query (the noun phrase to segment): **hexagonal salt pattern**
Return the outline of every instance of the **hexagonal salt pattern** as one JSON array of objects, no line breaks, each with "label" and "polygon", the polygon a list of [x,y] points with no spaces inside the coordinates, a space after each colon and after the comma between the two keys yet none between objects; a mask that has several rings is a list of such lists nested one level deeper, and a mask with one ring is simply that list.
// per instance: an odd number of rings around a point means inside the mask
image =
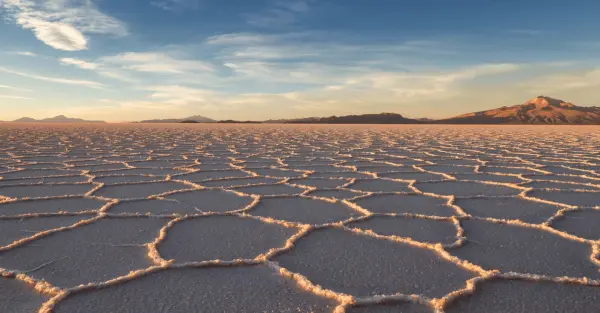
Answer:
[{"label": "hexagonal salt pattern", "polygon": [[122,126],[89,125],[73,128],[48,125],[30,130],[9,126],[0,128],[0,312],[86,312],[272,312],[367,313],[384,312],[425,313],[516,312],[599,312],[600,256],[598,224],[600,217],[600,136],[586,128],[405,126],[322,126],[182,125],[148,129],[143,125]]}]

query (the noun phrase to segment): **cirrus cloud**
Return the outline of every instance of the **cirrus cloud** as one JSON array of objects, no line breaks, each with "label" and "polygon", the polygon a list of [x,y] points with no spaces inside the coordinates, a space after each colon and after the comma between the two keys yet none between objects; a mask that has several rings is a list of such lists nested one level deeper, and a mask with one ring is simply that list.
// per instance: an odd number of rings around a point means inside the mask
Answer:
[{"label": "cirrus cloud", "polygon": [[70,51],[87,50],[88,38],[83,34],[102,34],[118,36],[127,35],[127,30],[123,23],[99,11],[92,0],[4,0],[0,5],[0,9],[6,12],[8,18],[25,29],[30,29],[40,41],[58,50]]},{"label": "cirrus cloud", "polygon": [[93,88],[102,88],[103,84],[97,82],[85,80],[69,79],[54,77],[45,76],[41,75],[33,74],[17,71],[11,69],[0,67],[0,72],[2,72],[27,78],[43,81],[64,84],[80,86],[88,87]]}]

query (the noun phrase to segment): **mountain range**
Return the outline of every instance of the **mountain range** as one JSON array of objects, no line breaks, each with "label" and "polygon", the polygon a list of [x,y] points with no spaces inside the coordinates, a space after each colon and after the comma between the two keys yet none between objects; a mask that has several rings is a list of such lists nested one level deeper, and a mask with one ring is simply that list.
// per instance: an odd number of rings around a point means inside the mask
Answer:
[{"label": "mountain range", "polygon": [[183,118],[160,119],[146,120],[144,120],[137,123],[195,123],[213,123],[218,121],[203,116],[197,115],[196,115],[184,118]]},{"label": "mountain range", "polygon": [[569,102],[545,96],[538,96],[521,104],[477,112],[464,114],[449,118],[436,120],[425,118],[412,119],[406,118],[399,114],[391,113],[353,115],[336,117],[278,120],[271,120],[265,122],[290,123],[321,123],[334,124],[338,123],[357,124],[544,124],[567,125],[600,125],[600,107],[588,107],[578,106]]},{"label": "mountain range", "polygon": [[[545,96],[539,96],[520,104],[482,111],[464,114],[449,118],[435,120],[426,118],[408,118],[396,113],[388,113],[305,118],[291,119],[281,119],[261,121],[247,121],[225,120],[220,121],[198,115],[182,118],[144,120],[136,123],[254,123],[277,124],[541,124],[570,125],[600,125],[600,107],[590,107],[578,106],[569,102]],[[63,115],[39,120],[26,117],[13,121],[17,122],[52,122],[75,123],[103,123],[103,121],[90,121],[77,118],[69,118]]]},{"label": "mountain range", "polygon": [[313,124],[417,124],[422,122],[416,119],[412,119],[406,118],[399,114],[393,113],[381,113],[379,114],[347,115],[348,116],[336,116],[317,118],[298,119],[284,120],[283,123],[287,123],[302,124],[306,123]]},{"label": "mountain range", "polygon": [[433,121],[433,123],[448,124],[575,124],[600,124],[600,107],[587,107],[577,106],[569,102],[544,96],[539,96],[519,105],[507,106],[495,109],[465,114],[446,119]]},{"label": "mountain range", "polygon": [[84,120],[85,119],[75,118],[70,118],[63,115],[59,115],[57,116],[38,120],[33,118],[25,117],[15,120],[12,122],[29,123],[39,122],[62,123],[105,123],[104,121]]}]

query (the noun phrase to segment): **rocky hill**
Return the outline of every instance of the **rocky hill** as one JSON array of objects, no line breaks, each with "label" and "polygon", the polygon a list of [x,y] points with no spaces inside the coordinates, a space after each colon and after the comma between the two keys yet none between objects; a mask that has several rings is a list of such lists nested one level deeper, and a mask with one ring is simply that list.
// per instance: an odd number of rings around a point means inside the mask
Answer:
[{"label": "rocky hill", "polygon": [[544,96],[538,96],[519,105],[507,106],[495,109],[465,114],[446,119],[438,120],[432,123],[453,124],[571,124],[575,125],[584,124],[600,124],[600,107],[584,107],[575,105],[569,102]]}]

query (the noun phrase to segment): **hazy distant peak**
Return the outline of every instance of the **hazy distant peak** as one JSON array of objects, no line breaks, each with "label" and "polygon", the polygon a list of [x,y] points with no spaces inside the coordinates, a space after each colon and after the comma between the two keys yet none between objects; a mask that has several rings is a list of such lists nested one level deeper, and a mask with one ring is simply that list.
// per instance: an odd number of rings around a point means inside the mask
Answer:
[{"label": "hazy distant peak", "polygon": [[39,120],[33,118],[25,117],[12,121],[15,122],[55,122],[76,123],[104,123],[104,121],[90,121],[78,118],[70,118],[63,115],[59,115],[49,118],[47,118]]},{"label": "hazy distant peak", "polygon": [[41,121],[67,121],[78,120],[83,121],[83,119],[73,118],[69,118],[64,115],[58,115],[50,118],[46,118]]},{"label": "hazy distant peak", "polygon": [[194,115],[186,118],[184,119],[186,120],[191,120],[199,122],[212,122],[216,121],[210,118],[199,115]]},{"label": "hazy distant peak", "polygon": [[199,115],[193,115],[195,116],[191,116],[184,118],[177,118],[161,119],[143,120],[139,122],[141,123],[173,123],[190,122],[207,123],[211,123],[216,122],[216,121],[210,118]]},{"label": "hazy distant peak", "polygon": [[13,122],[35,122],[38,120],[28,117],[24,117],[19,119],[18,119]]}]

